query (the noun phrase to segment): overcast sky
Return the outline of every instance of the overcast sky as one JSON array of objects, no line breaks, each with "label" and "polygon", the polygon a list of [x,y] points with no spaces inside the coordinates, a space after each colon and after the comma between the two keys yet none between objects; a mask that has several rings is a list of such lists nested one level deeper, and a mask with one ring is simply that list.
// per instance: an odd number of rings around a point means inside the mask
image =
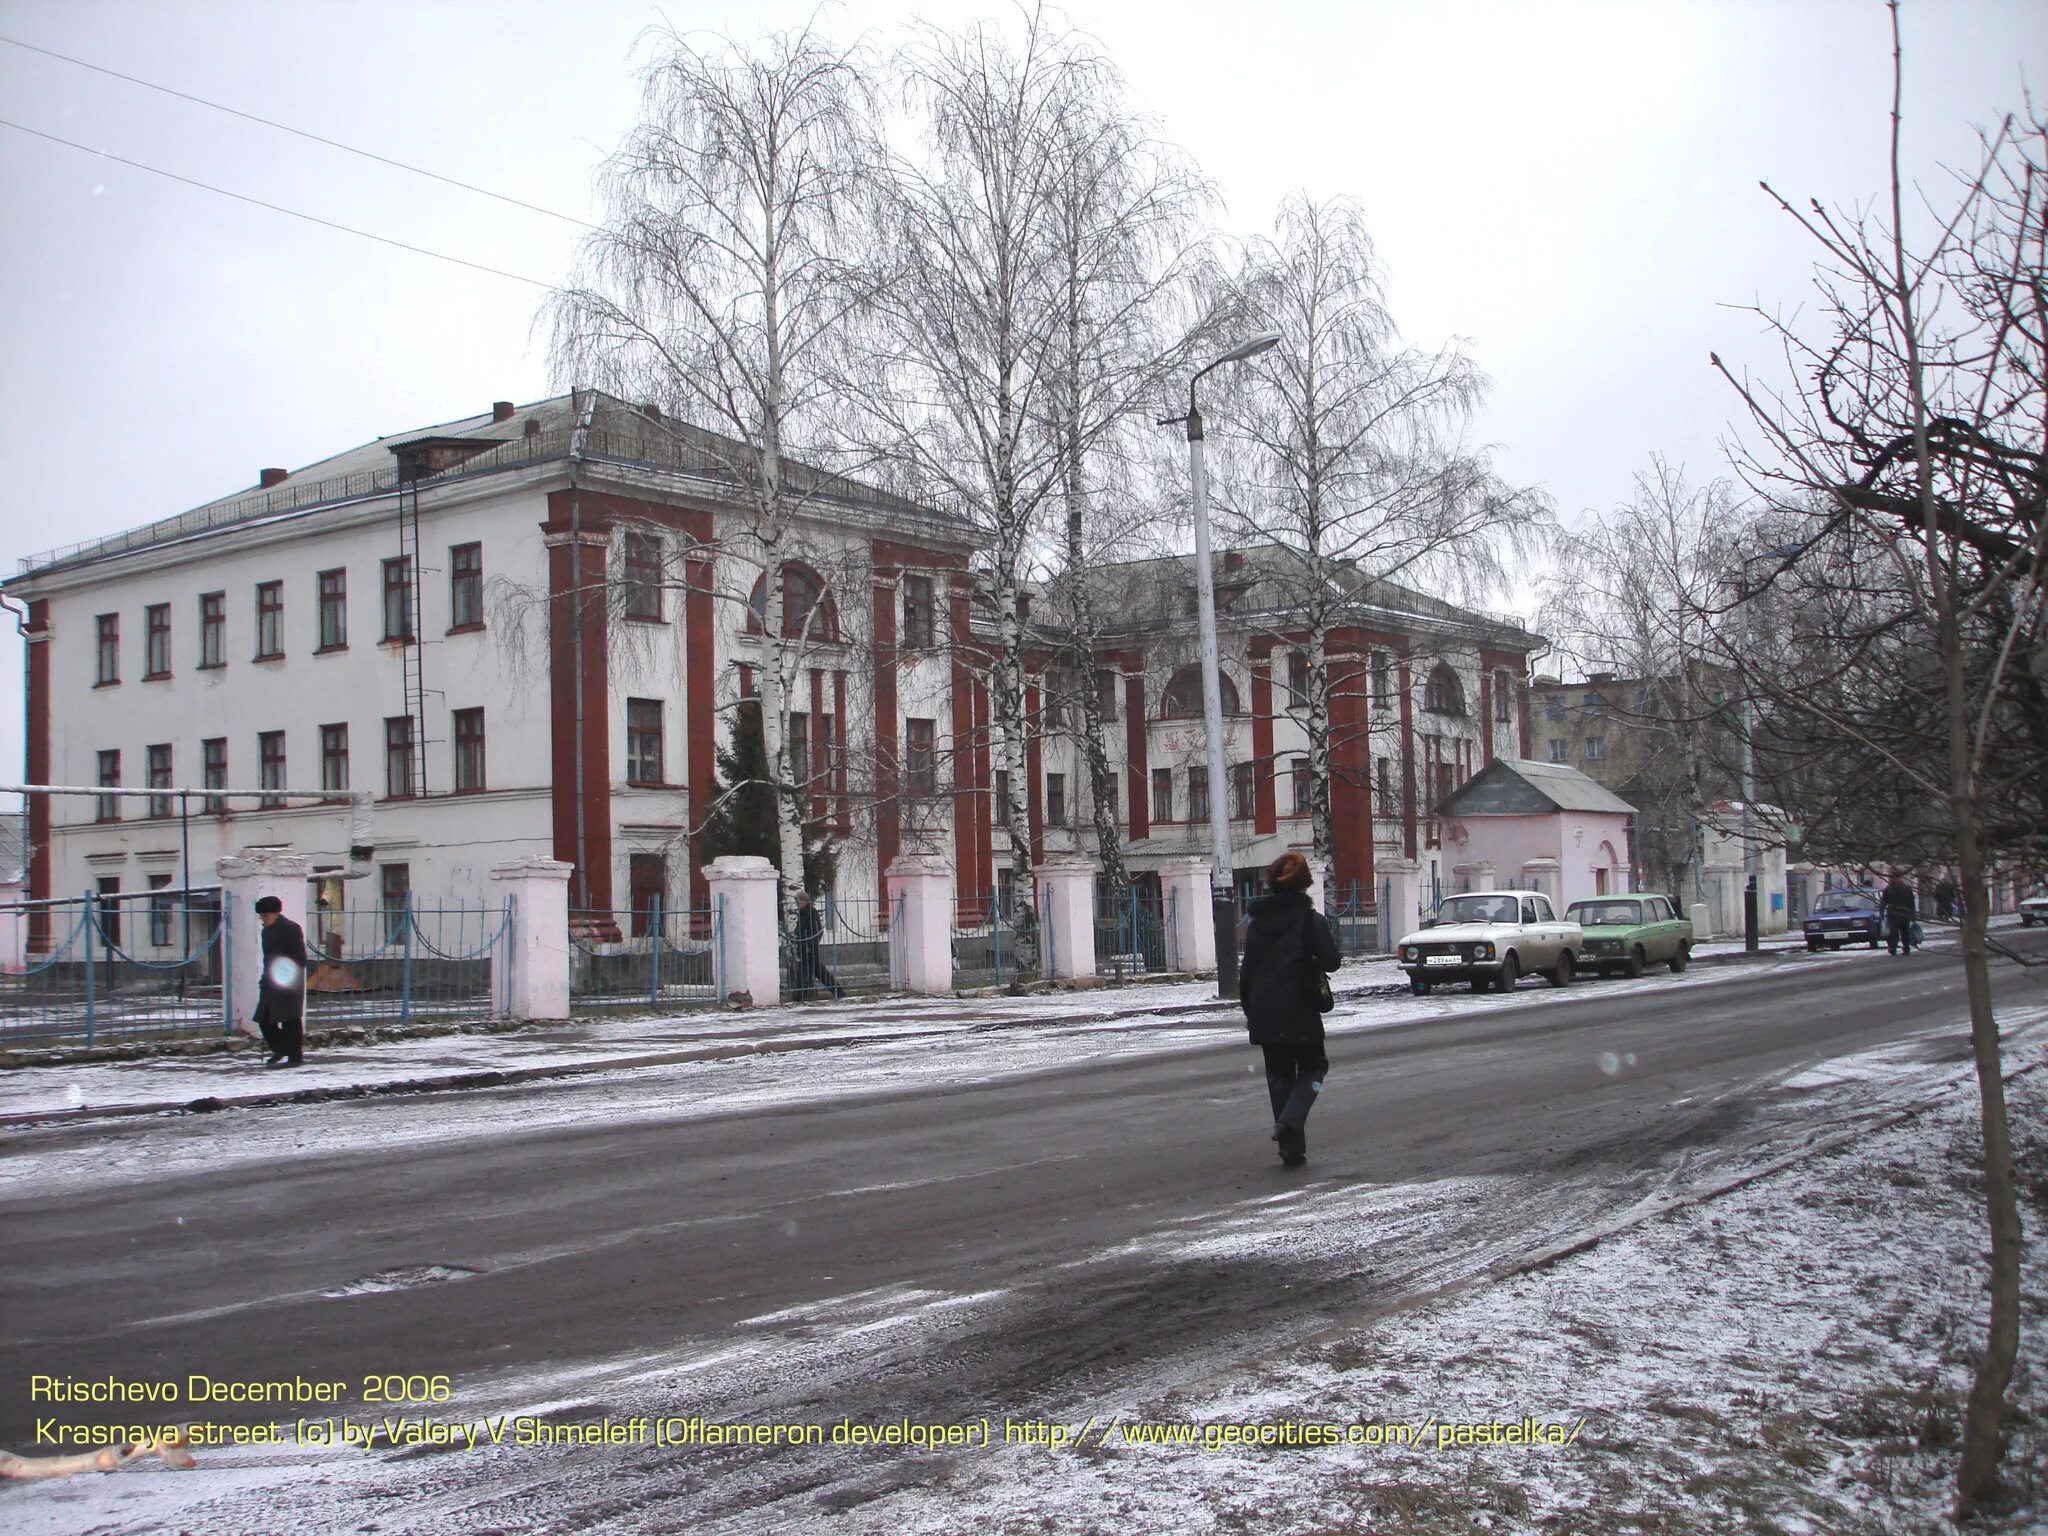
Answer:
[{"label": "overcast sky", "polygon": [[[1412,342],[1464,337],[1495,383],[1478,429],[1511,479],[1544,486],[1567,521],[1621,499],[1653,450],[1703,480],[1720,473],[1731,400],[1706,355],[1771,368],[1747,303],[1799,303],[1812,252],[1756,185],[1847,204],[1878,196],[1885,173],[1889,33],[1880,0],[1615,0],[1599,3],[1354,0],[1344,3],[1076,0],[1068,15],[1103,41],[1144,109],[1220,184],[1228,233],[1264,230],[1285,191],[1358,198],[1387,263],[1393,312]],[[10,574],[21,556],[168,515],[366,440],[550,393],[533,286],[373,244],[0,127],[1,555]],[[255,0],[0,0],[1,33],[580,217],[592,215],[591,169],[633,121],[635,38],[658,10],[634,0]],[[0,117],[165,170],[547,283],[565,274],[578,229],[0,43]],[[1906,6],[1908,166],[1924,179],[1971,156],[1975,128],[2048,86],[2048,5],[2041,0],[1919,0]],[[892,43],[906,19],[1007,14],[1004,3],[879,3],[828,7],[830,29]],[[677,4],[663,8],[674,25],[748,35],[808,18],[809,1]],[[9,626],[0,645],[0,777],[20,765],[20,646]]]}]

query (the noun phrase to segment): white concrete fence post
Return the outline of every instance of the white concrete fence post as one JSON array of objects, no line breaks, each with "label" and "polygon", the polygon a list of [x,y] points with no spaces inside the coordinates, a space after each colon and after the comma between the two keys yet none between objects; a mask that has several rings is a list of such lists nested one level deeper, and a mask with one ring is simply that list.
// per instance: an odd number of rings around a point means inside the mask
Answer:
[{"label": "white concrete fence post", "polygon": [[[1305,858],[1311,877],[1308,893],[1315,911],[1327,913],[1328,909],[1326,903],[1329,893],[1326,868],[1314,858]],[[1341,899],[1342,893],[1338,893]]]},{"label": "white concrete fence post", "polygon": [[951,868],[943,858],[930,855],[906,855],[894,860],[885,873],[890,931],[891,988],[919,994],[940,994],[952,990],[952,928],[955,896]]},{"label": "white concrete fence post", "polygon": [[1160,869],[1168,967],[1179,973],[1213,972],[1217,966],[1210,860],[1199,857],[1179,857],[1163,860]]},{"label": "white concrete fence post", "polygon": [[493,866],[489,874],[501,904],[511,906],[510,931],[493,949],[491,959],[493,1012],[519,1020],[556,1020],[569,1018],[571,989],[568,885],[574,864],[533,855]]},{"label": "white concrete fence post", "polygon": [[1388,894],[1385,911],[1381,914],[1382,932],[1380,942],[1383,951],[1392,952],[1401,939],[1419,929],[1422,917],[1422,869],[1417,861],[1403,858],[1381,859],[1376,872],[1385,881]]},{"label": "white concrete fence post", "polygon": [[0,973],[18,973],[25,968],[28,924],[25,906],[28,894],[25,882],[17,880],[0,881],[0,905],[14,910],[0,911]]},{"label": "white concrete fence post", "polygon": [[1042,916],[1041,955],[1043,973],[1048,980],[1087,978],[1096,976],[1095,867],[1079,855],[1055,855],[1036,868],[1037,898]]},{"label": "white concrete fence post", "polygon": [[[261,924],[253,909],[255,901],[271,895],[281,900],[282,914],[304,928],[307,922],[308,884],[313,862],[310,856],[277,849],[243,849],[239,854],[216,859],[224,918],[228,925],[229,947],[223,959],[227,1019],[237,1031],[251,1035],[258,1033],[253,1021],[262,975]],[[309,989],[305,1011],[306,1025],[311,1026],[313,997]]]},{"label": "white concrete fence post", "polygon": [[728,1002],[737,994],[746,994],[754,1006],[772,1006],[780,1002],[781,969],[776,870],[766,858],[752,855],[727,855],[711,861],[704,869],[718,935],[723,1002]]}]

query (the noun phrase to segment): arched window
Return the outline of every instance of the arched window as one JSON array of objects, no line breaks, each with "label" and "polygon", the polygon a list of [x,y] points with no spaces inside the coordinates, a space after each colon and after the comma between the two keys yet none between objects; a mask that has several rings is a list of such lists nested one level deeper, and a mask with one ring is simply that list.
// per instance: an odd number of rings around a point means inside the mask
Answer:
[{"label": "arched window", "polygon": [[[783,564],[783,633],[785,637],[836,643],[840,637],[836,605],[817,572],[800,562],[788,561]],[[750,599],[749,634],[763,634],[768,604],[766,573],[755,584]]]},{"label": "arched window", "polygon": [[1426,685],[1424,707],[1426,711],[1442,715],[1463,717],[1466,711],[1462,687],[1456,672],[1448,663],[1440,663],[1430,672]]},{"label": "arched window", "polygon": [[[1201,669],[1199,665],[1188,665],[1174,673],[1161,696],[1160,719],[1199,719],[1204,716]],[[1227,717],[1241,713],[1237,692],[1228,672],[1219,672],[1219,689],[1222,713]]]}]

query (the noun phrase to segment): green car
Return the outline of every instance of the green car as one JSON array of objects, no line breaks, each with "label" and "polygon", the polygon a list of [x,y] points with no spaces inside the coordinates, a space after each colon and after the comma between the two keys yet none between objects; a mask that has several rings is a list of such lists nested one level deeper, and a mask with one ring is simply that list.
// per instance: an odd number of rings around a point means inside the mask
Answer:
[{"label": "green car", "polygon": [[1570,904],[1565,919],[1578,922],[1584,933],[1583,964],[1603,974],[1616,970],[1630,977],[1640,976],[1649,964],[1668,964],[1673,973],[1682,972],[1689,962],[1694,933],[1690,921],[1678,915],[1669,899],[1655,894],[1591,898]]}]

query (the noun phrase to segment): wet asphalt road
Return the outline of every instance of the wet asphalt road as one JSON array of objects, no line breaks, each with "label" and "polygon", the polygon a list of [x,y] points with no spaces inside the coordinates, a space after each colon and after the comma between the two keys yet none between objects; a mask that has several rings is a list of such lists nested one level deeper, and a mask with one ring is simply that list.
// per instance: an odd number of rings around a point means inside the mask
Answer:
[{"label": "wet asphalt road", "polygon": [[[885,1286],[979,1293],[1009,1287],[1022,1298],[1005,1326],[940,1362],[900,1350],[816,1390],[900,1404],[1018,1403],[1138,1365],[1166,1375],[1188,1351],[1245,1348],[1305,1319],[1350,1314],[1434,1277],[1428,1261],[1299,1272],[1283,1251],[1170,1274],[1129,1249],[1152,1234],[1249,1209],[1305,1179],[1318,1192],[1499,1175],[1535,1188],[1627,1179],[1788,1120],[1764,1109],[1771,1081],[1814,1062],[1952,1025],[1929,1053],[1963,1055],[1961,969],[1953,950],[1899,960],[1787,957],[1711,983],[1618,991],[1593,982],[1507,1007],[1459,997],[1449,1017],[1333,1040],[1331,1085],[1310,1126],[1310,1168],[1285,1174],[1264,1137],[1264,1089],[1237,1030],[1219,1025],[1216,1046],[1091,1063],[1083,1036],[1066,1068],[940,1091],[903,1090],[720,1116],[500,1132],[466,1143],[379,1150],[377,1101],[292,1110],[358,1121],[353,1151],[137,1179],[82,1199],[38,1198],[19,1181],[0,1208],[0,1445],[24,1449],[38,1410],[24,1388],[31,1372],[90,1378],[318,1379],[356,1383],[373,1371],[478,1376],[730,1338],[742,1320]],[[0,1155],[31,1159],[55,1137],[103,1137],[146,1148],[165,1122],[133,1122],[9,1137]],[[375,1294],[327,1296],[364,1276],[441,1265],[458,1278]],[[2001,1007],[2048,1004],[2048,972],[1994,968]],[[1496,1211],[1492,1257],[1555,1234]],[[65,1407],[68,1422],[125,1421],[135,1410]],[[213,1407],[211,1418],[266,1421],[274,1411]],[[2048,956],[2048,942],[2031,933],[2007,941]]]}]

